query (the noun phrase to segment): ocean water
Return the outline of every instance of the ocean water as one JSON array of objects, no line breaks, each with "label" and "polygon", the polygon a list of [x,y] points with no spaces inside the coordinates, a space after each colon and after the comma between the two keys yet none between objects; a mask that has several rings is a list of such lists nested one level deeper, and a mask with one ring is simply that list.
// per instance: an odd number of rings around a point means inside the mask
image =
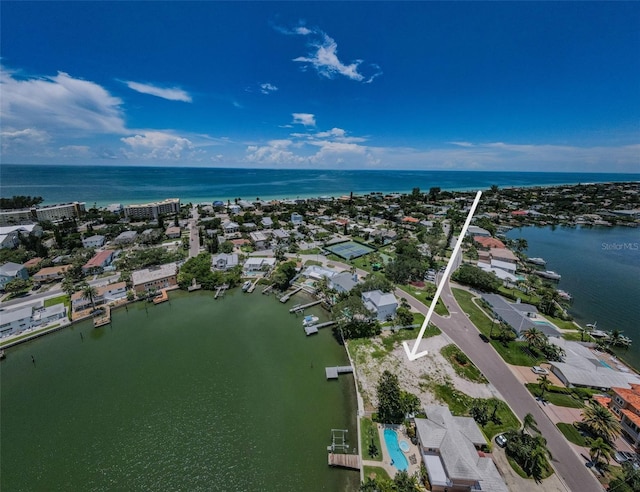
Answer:
[{"label": "ocean water", "polygon": [[617,329],[634,341],[627,352],[622,352],[623,357],[640,370],[640,269],[640,230],[636,228],[618,227],[526,227],[510,230],[506,236],[512,239],[523,238],[529,243],[526,253],[529,257],[543,257],[547,262],[546,268],[563,275],[557,287],[568,292],[574,297],[568,311],[580,325],[597,322],[598,329],[607,331]]},{"label": "ocean water", "polygon": [[432,187],[439,187],[443,190],[470,190],[487,189],[494,185],[501,187],[512,187],[620,181],[640,181],[640,174],[504,172],[457,171],[417,171],[301,170],[156,167],[19,165],[0,165],[0,191],[2,198],[17,195],[43,196],[45,205],[73,201],[83,201],[90,205],[102,206],[113,203],[140,203],[167,198],[179,198],[186,203],[210,202],[215,200],[293,198],[299,197],[338,196],[352,192],[359,194],[374,192],[410,192],[415,186],[426,192]]}]

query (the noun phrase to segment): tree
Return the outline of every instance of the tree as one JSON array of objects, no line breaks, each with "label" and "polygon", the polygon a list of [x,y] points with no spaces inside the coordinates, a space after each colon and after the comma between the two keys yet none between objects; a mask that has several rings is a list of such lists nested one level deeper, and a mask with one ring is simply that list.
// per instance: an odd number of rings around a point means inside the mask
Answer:
[{"label": "tree", "polygon": [[534,327],[530,328],[522,332],[522,336],[525,340],[530,348],[541,348],[546,342],[547,338],[545,334],[540,330]]},{"label": "tree", "polygon": [[589,447],[589,452],[591,461],[596,467],[600,468],[600,464],[603,459],[606,464],[611,457],[613,456],[614,450],[612,446],[600,436],[595,439],[589,438],[587,440],[587,444]]},{"label": "tree", "polygon": [[410,310],[406,308],[401,306],[396,309],[396,317],[397,321],[400,326],[408,326],[412,325],[413,321],[413,315]]},{"label": "tree", "polygon": [[6,292],[13,293],[18,293],[26,291],[30,288],[30,281],[19,278],[15,278],[5,284],[4,288]]},{"label": "tree", "polygon": [[551,382],[546,374],[541,374],[537,379],[540,390],[541,391],[540,395],[540,399],[543,400],[545,392],[547,392],[551,387]]},{"label": "tree", "polygon": [[95,303],[95,298],[97,295],[97,289],[86,282],[81,288],[82,294],[82,298],[90,301],[94,312],[96,308]]},{"label": "tree", "polygon": [[74,280],[71,276],[65,275],[61,284],[61,287],[63,291],[64,292],[70,297],[75,291],[75,285]]},{"label": "tree", "polygon": [[537,427],[537,423],[535,419],[531,413],[527,413],[524,418],[523,421],[523,427],[522,425],[521,433],[525,433],[529,429],[539,433],[539,429]]},{"label": "tree", "polygon": [[377,388],[378,406],[378,420],[384,423],[399,424],[404,421],[406,414],[410,413],[414,413],[419,410],[420,404],[418,397],[408,392],[401,390],[399,384],[397,376],[386,370],[385,370],[380,377]]},{"label": "tree", "polygon": [[601,437],[609,443],[613,443],[620,434],[621,430],[620,423],[610,411],[598,403],[593,403],[583,409],[582,414],[582,423],[589,431],[597,437]]}]

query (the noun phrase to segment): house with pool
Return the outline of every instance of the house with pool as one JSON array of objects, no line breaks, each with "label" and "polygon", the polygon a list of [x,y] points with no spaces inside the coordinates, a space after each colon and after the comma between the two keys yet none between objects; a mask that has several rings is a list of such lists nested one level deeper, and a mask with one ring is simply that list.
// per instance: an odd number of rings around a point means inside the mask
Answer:
[{"label": "house with pool", "polygon": [[490,456],[485,456],[481,449],[488,444],[482,432],[473,418],[453,416],[447,406],[429,405],[424,408],[427,418],[415,418],[416,431],[421,456],[428,474],[431,490],[435,492],[468,492],[473,491],[508,492],[508,489]]}]

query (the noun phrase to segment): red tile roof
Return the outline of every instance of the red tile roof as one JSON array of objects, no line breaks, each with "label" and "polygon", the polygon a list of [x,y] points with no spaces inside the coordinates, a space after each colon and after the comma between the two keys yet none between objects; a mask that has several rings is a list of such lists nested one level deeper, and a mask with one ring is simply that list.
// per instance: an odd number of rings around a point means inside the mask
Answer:
[{"label": "red tile roof", "polygon": [[637,426],[639,426],[640,428],[640,416],[634,413],[627,409],[621,409],[621,413]]},{"label": "red tile roof", "polygon": [[640,411],[640,385],[632,385],[631,389],[615,387],[611,389],[625,401],[627,406],[631,407],[635,410]]},{"label": "red tile roof", "polygon": [[478,236],[474,236],[474,241],[482,246],[486,248],[506,248],[504,243],[498,239],[492,237]]},{"label": "red tile roof", "polygon": [[413,217],[407,216],[402,219],[403,222],[414,223],[418,223],[421,221],[418,219]]},{"label": "red tile roof", "polygon": [[109,261],[115,251],[110,250],[106,250],[98,253],[86,263],[83,267],[83,269],[88,269],[96,267],[104,267],[105,263]]}]

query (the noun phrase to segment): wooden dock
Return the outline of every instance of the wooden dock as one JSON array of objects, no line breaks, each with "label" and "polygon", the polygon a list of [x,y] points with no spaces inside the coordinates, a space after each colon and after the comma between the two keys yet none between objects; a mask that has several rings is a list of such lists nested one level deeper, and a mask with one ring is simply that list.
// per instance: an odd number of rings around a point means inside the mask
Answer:
[{"label": "wooden dock", "polygon": [[93,322],[94,326],[94,328],[97,328],[111,323],[110,306],[106,305],[104,314],[102,316],[94,318]]},{"label": "wooden dock", "polygon": [[270,285],[266,287],[262,290],[262,294],[266,294],[265,295],[269,294],[271,290],[272,290],[275,285],[276,284],[270,284]]},{"label": "wooden dock", "polygon": [[168,295],[165,289],[163,289],[159,295],[154,297],[153,300],[153,304],[157,304],[168,301],[169,299]]},{"label": "wooden dock", "polygon": [[299,287],[281,297],[280,300],[281,303],[285,303],[294,295],[302,290],[302,287]]},{"label": "wooden dock", "polygon": [[327,379],[337,379],[340,374],[353,373],[353,366],[336,366],[334,367],[326,367],[325,370]]},{"label": "wooden dock", "polygon": [[332,453],[328,453],[328,465],[330,466],[360,470],[360,457],[356,454]]},{"label": "wooden dock", "polygon": [[260,277],[256,279],[247,290],[246,292],[248,293],[252,293],[255,289],[261,277]]},{"label": "wooden dock", "polygon": [[333,325],[337,322],[333,321],[329,321],[323,323],[309,326],[305,326],[304,329],[305,331],[307,336],[314,334],[317,334],[319,329]]},{"label": "wooden dock", "polygon": [[318,300],[313,302],[302,305],[297,305],[293,307],[293,308],[288,311],[291,313],[296,313],[300,312],[309,307],[311,307],[321,303],[323,301],[319,300]]},{"label": "wooden dock", "polygon": [[221,285],[223,286],[218,286],[216,290],[216,292],[214,296],[214,299],[218,299],[220,297],[224,297],[225,292],[228,287],[230,287],[226,284]]}]

